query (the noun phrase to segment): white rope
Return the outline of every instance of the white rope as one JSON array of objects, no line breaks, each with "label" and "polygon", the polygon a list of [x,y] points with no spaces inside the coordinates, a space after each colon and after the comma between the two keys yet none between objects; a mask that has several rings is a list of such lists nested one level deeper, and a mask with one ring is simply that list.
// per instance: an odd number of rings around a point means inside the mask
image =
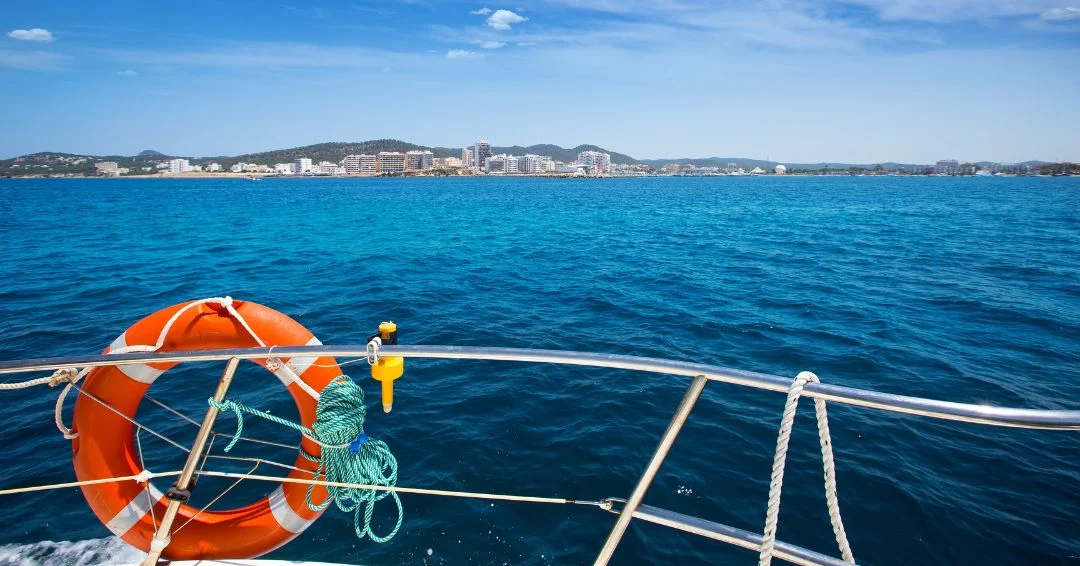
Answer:
[{"label": "white rope", "polygon": [[[313,479],[268,476],[244,473],[209,471],[197,471],[196,475],[272,482],[375,490],[428,495],[508,501],[560,504],[577,504],[602,506],[604,502],[547,497],[528,496],[479,492],[471,492],[395,486],[372,485],[340,482],[332,482]],[[181,471],[162,472],[158,473],[143,470],[139,474],[117,477],[0,490],[0,495],[5,495],[125,481],[135,481],[142,483],[153,478],[179,476]]]},{"label": "white rope", "polygon": [[[184,312],[205,304],[218,304],[225,308],[232,317],[239,322],[260,347],[266,347],[265,342],[257,335],[244,318],[233,306],[233,299],[229,296],[214,297],[193,301],[176,311],[163,327],[154,345],[131,345],[109,351],[108,354],[143,353],[155,352],[162,348],[172,327]],[[58,397],[54,411],[54,420],[58,429],[66,439],[72,440],[80,435],[64,424],[62,414],[64,402],[73,385],[78,383],[91,369],[86,367],[76,374],[73,367],[57,370],[52,376],[34,379],[26,382],[10,384],[0,384],[0,390],[20,389],[45,384],[55,386],[66,380],[67,384]],[[290,374],[293,381],[305,392],[314,399],[320,398],[318,392],[301,380],[289,366],[285,365],[281,368]],[[268,368],[278,361],[273,357],[268,364]],[[62,372],[66,372],[62,378],[58,377]]]},{"label": "white rope", "polygon": [[153,478],[179,476],[181,471],[177,471],[157,473],[142,470],[139,474],[126,476],[69,482],[0,490],[0,495],[6,495],[82,486],[127,481],[135,481],[139,483],[144,483],[148,480]]},{"label": "white rope", "polygon": [[[768,566],[771,562],[775,544],[782,487],[787,451],[799,399],[807,382],[820,382],[817,376],[810,372],[800,372],[790,387],[780,426],[770,483],[766,520],[759,557],[759,566]],[[832,528],[844,562],[855,563],[841,518],[836,488],[835,468],[825,400],[815,399],[815,409],[824,470],[825,492]]]}]

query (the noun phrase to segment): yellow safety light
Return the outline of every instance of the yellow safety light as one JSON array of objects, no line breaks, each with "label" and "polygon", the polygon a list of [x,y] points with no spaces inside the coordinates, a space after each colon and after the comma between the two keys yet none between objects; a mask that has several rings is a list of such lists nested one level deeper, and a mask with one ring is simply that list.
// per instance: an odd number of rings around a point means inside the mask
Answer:
[{"label": "yellow safety light", "polygon": [[[404,360],[400,357],[380,357],[377,362],[371,365],[371,374],[374,379],[381,382],[382,398],[382,403],[385,414],[391,412],[393,403],[393,389],[394,381],[402,376],[404,369]],[[384,345],[397,345],[397,325],[392,322],[382,322],[379,326],[379,338]]]}]

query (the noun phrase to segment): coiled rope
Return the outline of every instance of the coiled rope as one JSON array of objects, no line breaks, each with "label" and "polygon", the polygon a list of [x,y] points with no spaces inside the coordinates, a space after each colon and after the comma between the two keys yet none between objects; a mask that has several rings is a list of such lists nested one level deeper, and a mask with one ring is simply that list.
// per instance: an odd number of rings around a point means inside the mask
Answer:
[{"label": "coiled rope", "polygon": [[[368,438],[363,427],[366,415],[363,390],[347,376],[343,375],[336,378],[322,390],[317,404],[315,421],[310,429],[302,425],[247,406],[239,402],[228,399],[218,402],[211,398],[208,404],[221,410],[231,410],[237,418],[237,430],[225,451],[231,450],[242,434],[244,412],[299,431],[305,437],[317,443],[321,448],[318,459],[302,451],[304,457],[319,464],[314,477],[324,476],[327,482],[392,487],[396,485],[398,468],[396,460],[385,442]],[[310,510],[321,511],[333,501],[340,510],[354,514],[354,529],[358,538],[370,537],[372,541],[379,543],[387,542],[396,535],[403,523],[403,508],[398,494],[394,491],[335,486],[327,486],[329,497],[321,503],[312,502],[313,484],[308,484],[306,502]],[[374,503],[391,496],[397,507],[397,521],[391,532],[382,536],[376,534],[371,527]]]},{"label": "coiled rope", "polygon": [[[759,566],[770,566],[775,544],[779,510],[785,465],[792,428],[799,400],[806,383],[810,382],[819,383],[819,378],[811,372],[801,372],[793,382],[789,390],[780,426],[777,444],[773,462],[763,540],[759,555]],[[825,492],[831,524],[844,562],[855,563],[841,518],[836,488],[835,468],[825,400],[814,398],[824,472]]]}]

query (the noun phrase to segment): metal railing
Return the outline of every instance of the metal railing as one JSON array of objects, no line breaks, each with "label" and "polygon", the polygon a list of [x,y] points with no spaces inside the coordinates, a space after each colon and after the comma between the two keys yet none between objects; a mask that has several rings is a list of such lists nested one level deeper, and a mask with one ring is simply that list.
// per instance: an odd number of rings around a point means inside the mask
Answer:
[{"label": "metal railing", "polygon": [[[624,369],[693,378],[645,469],[627,500],[610,500],[624,503],[622,510],[608,509],[620,515],[595,561],[597,565],[607,564],[632,519],[640,519],[749,549],[760,549],[763,536],[726,525],[641,504],[645,494],[707,383],[713,381],[785,393],[789,390],[792,380],[781,376],[737,370],[710,365],[635,356],[529,349],[416,345],[412,346],[383,346],[379,351],[380,356],[530,362]],[[1080,410],[1045,410],[1012,408],[951,402],[810,382],[803,390],[804,396],[843,404],[947,420],[1007,427],[1050,430],[1080,430]],[[303,356],[366,358],[368,351],[365,345],[276,347],[254,348],[119,354],[21,360],[0,362],[0,374],[132,364],[229,361],[216,394],[224,397],[238,360]],[[840,560],[793,545],[776,542],[775,557],[797,564],[844,564]],[[211,407],[203,421],[196,443],[209,432],[216,414]]]}]

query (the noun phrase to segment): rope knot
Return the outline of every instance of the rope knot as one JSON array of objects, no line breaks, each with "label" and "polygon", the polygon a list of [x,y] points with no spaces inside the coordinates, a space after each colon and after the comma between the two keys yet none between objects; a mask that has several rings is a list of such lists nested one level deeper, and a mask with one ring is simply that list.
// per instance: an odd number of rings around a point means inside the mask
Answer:
[{"label": "rope knot", "polygon": [[48,383],[49,387],[55,387],[62,384],[74,382],[79,372],[74,368],[62,368],[54,371],[54,372],[50,377]]}]

